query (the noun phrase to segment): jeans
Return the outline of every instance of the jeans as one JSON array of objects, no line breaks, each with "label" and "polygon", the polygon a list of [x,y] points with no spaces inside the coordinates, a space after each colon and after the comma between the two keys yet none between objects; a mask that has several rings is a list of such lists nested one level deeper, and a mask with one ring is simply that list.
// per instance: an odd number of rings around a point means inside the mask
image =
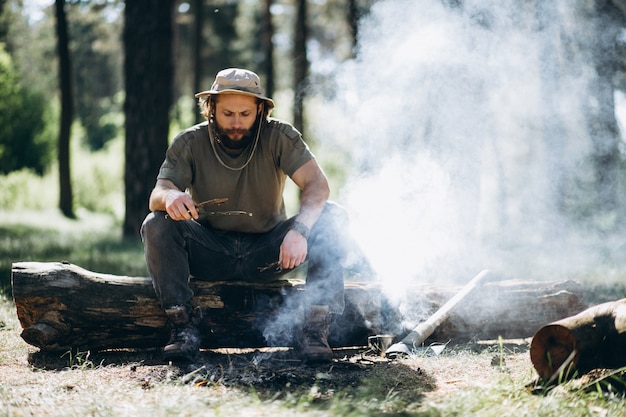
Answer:
[{"label": "jeans", "polygon": [[[221,231],[202,225],[195,220],[175,221],[167,218],[165,212],[152,212],[145,218],[141,230],[147,266],[157,295],[164,309],[177,305],[190,306],[193,293],[189,285],[189,279],[218,280],[233,280],[253,282],[275,281],[289,271],[267,266],[278,261],[280,245],[295,218],[291,218],[279,224],[267,233],[248,233]],[[308,266],[305,290],[305,305],[328,305],[333,314],[342,314],[344,309],[344,291],[343,266],[347,251],[343,230],[347,222],[347,214],[341,206],[328,201],[320,217],[311,230],[309,239],[307,260]]]}]

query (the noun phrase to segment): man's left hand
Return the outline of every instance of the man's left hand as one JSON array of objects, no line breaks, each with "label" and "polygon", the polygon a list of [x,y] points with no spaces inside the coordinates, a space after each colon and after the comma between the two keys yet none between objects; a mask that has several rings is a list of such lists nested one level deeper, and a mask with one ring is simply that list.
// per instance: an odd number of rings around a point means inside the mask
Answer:
[{"label": "man's left hand", "polygon": [[293,269],[301,265],[306,259],[308,247],[307,239],[298,232],[294,230],[290,230],[285,236],[281,245],[279,259],[280,264],[283,269]]}]

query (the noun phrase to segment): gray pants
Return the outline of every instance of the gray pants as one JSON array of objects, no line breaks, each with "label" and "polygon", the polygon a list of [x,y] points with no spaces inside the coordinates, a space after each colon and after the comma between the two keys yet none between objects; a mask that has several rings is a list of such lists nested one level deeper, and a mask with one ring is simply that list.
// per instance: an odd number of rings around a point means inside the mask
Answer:
[{"label": "gray pants", "polygon": [[[175,305],[190,306],[193,293],[189,286],[189,278],[208,280],[234,280],[256,282],[277,280],[290,270],[281,270],[274,267],[260,270],[278,260],[280,246],[294,219],[286,220],[267,233],[247,233],[219,231],[203,225],[193,220],[185,221],[174,221],[166,217],[164,212],[152,212],[144,220],[141,231],[147,265],[157,295],[164,309]],[[311,232],[308,242],[308,266],[305,293],[306,305],[328,305],[333,314],[342,314],[344,307],[344,292],[343,267],[347,250],[344,228],[347,223],[347,214],[341,206],[328,202]]]}]

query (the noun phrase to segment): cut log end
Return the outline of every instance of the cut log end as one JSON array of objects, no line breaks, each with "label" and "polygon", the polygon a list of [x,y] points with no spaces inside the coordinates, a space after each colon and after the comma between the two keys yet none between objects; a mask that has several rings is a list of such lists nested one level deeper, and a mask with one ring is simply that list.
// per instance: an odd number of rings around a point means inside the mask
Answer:
[{"label": "cut log end", "polygon": [[59,333],[54,327],[45,323],[37,323],[23,330],[21,336],[23,340],[32,345],[37,346],[48,346],[53,344],[58,339]]},{"label": "cut log end", "polygon": [[[566,327],[558,324],[552,324],[543,327],[533,337],[530,348],[530,355],[531,361],[540,377],[545,380],[549,380],[559,368],[569,357],[576,348],[576,338],[572,331]],[[570,364],[575,367],[579,359],[579,355],[577,352]]]}]

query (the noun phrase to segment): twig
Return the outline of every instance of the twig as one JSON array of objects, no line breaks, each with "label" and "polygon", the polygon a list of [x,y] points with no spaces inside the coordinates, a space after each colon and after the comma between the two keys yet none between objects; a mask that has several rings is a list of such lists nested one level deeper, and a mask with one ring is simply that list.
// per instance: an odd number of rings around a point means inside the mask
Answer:
[{"label": "twig", "polygon": [[275,268],[275,272],[282,272],[283,269],[280,261],[276,261],[274,262],[269,264],[263,267],[258,267],[258,271],[260,272],[264,272],[273,268]]},{"label": "twig", "polygon": [[228,216],[245,215],[249,217],[253,217],[253,213],[238,210],[224,211],[212,211],[208,212],[203,210],[199,210],[201,215],[212,216]]}]

